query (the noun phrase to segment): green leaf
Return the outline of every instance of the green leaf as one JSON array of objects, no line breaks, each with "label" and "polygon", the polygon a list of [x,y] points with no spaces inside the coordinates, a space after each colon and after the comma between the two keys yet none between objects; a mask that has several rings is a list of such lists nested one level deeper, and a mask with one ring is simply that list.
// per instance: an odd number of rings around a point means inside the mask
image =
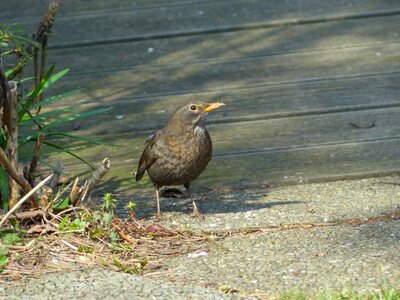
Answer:
[{"label": "green leaf", "polygon": [[111,107],[107,107],[105,108],[101,108],[92,110],[87,112],[75,114],[64,118],[61,118],[46,125],[43,129],[43,130],[47,130],[50,128],[63,123],[87,117],[97,114],[103,113],[111,110],[113,108]]},{"label": "green leaf", "polygon": [[14,232],[15,233],[8,233],[2,236],[2,243],[5,245],[20,245],[22,244],[24,240],[19,234]]},{"label": "green leaf", "polygon": [[30,106],[30,109],[35,109],[46,104],[53,102],[66,97],[76,94],[80,92],[85,89],[76,89],[69,92],[64,93],[44,99],[41,101],[37,103]]},{"label": "green leaf", "polygon": [[40,159],[39,158],[39,162],[58,172],[63,175],[68,176],[70,176],[67,173],[62,170],[58,169],[55,165],[51,164],[44,160]]},{"label": "green leaf", "polygon": [[24,140],[20,140],[18,144],[18,148],[22,147],[22,146],[31,141],[36,141],[38,137],[39,133],[38,131],[37,131],[32,134],[24,138],[22,139]]},{"label": "green leaf", "polygon": [[94,167],[88,162],[82,158],[78,156],[70,151],[67,150],[67,151],[60,146],[44,141],[46,142],[43,143],[49,146],[53,147],[57,149],[61,149],[64,150],[63,152],[67,153],[81,161],[86,164],[92,169],[94,169]]},{"label": "green leaf", "polygon": [[[49,69],[45,74],[40,84],[32,91],[22,100],[22,104],[26,106],[28,110],[33,103],[33,99],[44,91],[44,86],[47,81],[50,77],[53,71],[54,71],[55,65],[52,65]],[[24,109],[21,109],[19,113],[19,120],[21,120],[25,114],[26,113]]]},{"label": "green leaf", "polygon": [[28,117],[24,116],[23,117],[20,121],[19,125],[23,125],[24,126],[33,124],[34,122],[35,121],[39,123],[44,126],[46,125],[41,122],[49,121],[48,120],[48,118],[60,115],[66,113],[68,113],[74,110],[74,108],[63,108],[65,109],[53,110],[36,115],[38,116],[30,117],[28,114]]},{"label": "green leaf", "polygon": [[44,81],[43,88],[46,89],[48,88],[69,72],[69,69],[67,68],[53,75],[47,80]]},{"label": "green leaf", "polygon": [[85,137],[77,135],[70,134],[64,133],[50,133],[52,134],[48,134],[45,136],[49,138],[53,137],[57,138],[58,137],[66,137],[70,138],[84,141],[89,142],[94,144],[103,145],[110,145],[112,144],[102,142],[100,141]]},{"label": "green leaf", "polygon": [[95,249],[93,247],[83,246],[79,246],[78,248],[78,252],[83,253],[90,253],[88,254],[94,253]]},{"label": "green leaf", "polygon": [[63,230],[66,226],[66,225],[69,220],[69,216],[67,215],[60,221],[61,222],[57,225],[58,229]]},{"label": "green leaf", "polygon": [[9,197],[9,192],[8,181],[8,177],[6,172],[0,164],[0,187],[2,206],[4,211],[7,212],[8,212],[9,206],[9,201],[8,203]]},{"label": "green leaf", "polygon": [[[27,43],[32,45],[37,48],[41,48],[41,45],[37,42],[31,39],[18,35],[14,35],[13,38],[13,40],[14,42],[18,40],[20,41],[27,42]],[[23,48],[25,48],[24,46]]]},{"label": "green leaf", "polygon": [[103,229],[97,228],[95,230],[91,230],[89,231],[89,235],[91,239],[95,239],[104,237],[106,233]]},{"label": "green leaf", "polygon": [[53,205],[53,208],[57,210],[61,210],[67,208],[70,201],[70,197],[68,196],[61,201]]},{"label": "green leaf", "polygon": [[0,256],[3,255],[7,255],[8,253],[8,249],[4,247],[1,247],[0,245]]},{"label": "green leaf", "polygon": [[[8,263],[8,259],[6,255],[7,254],[0,254],[0,272],[2,271],[7,264]],[[8,250],[2,247],[0,247],[0,248],[1,249],[3,249]],[[0,251],[1,252],[2,252],[1,250]]]},{"label": "green leaf", "polygon": [[84,228],[87,224],[87,222],[83,221],[82,221],[79,219],[75,219],[73,222],[68,225],[68,229],[71,230],[79,230]]},{"label": "green leaf", "polygon": [[[47,155],[55,153],[64,153],[68,151],[73,151],[77,149],[61,149],[59,150],[54,150],[42,151],[41,150],[40,155]],[[34,156],[34,153],[29,153],[31,154],[20,155],[19,159],[22,160],[26,159],[31,158]]]}]

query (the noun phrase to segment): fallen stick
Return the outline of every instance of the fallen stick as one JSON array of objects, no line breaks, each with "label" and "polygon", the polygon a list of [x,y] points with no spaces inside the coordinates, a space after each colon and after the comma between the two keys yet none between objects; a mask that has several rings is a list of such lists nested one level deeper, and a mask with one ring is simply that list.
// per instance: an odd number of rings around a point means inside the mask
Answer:
[{"label": "fallen stick", "polygon": [[11,208],[8,212],[2,219],[0,222],[0,229],[4,223],[14,212],[15,211],[29,198],[38,190],[44,185],[52,178],[53,174],[52,174],[43,180],[28,193],[21,199],[19,201],[15,206]]},{"label": "fallen stick", "polygon": [[54,173],[53,174],[54,176],[49,184],[49,186],[54,192],[56,191],[56,187],[59,181],[60,176],[63,171],[64,167],[63,163],[59,161],[58,161],[55,167]]},{"label": "fallen stick", "polygon": [[32,247],[33,244],[35,243],[36,239],[32,239],[31,241],[24,246],[12,245],[8,245],[0,244],[0,247],[4,247],[8,249],[13,250],[25,251]]},{"label": "fallen stick", "polygon": [[77,201],[77,204],[84,201],[85,198],[93,189],[100,181],[104,175],[108,173],[111,168],[111,163],[109,159],[108,158],[104,158],[102,162],[99,166],[93,173],[91,178],[87,181],[85,185],[85,189],[83,195],[82,195],[80,200]]},{"label": "fallen stick", "polygon": [[1,164],[4,168],[8,175],[10,175],[18,184],[23,190],[26,194],[29,194],[32,189],[27,180],[22,176],[20,176],[10,163],[4,151],[0,147],[0,162]]}]

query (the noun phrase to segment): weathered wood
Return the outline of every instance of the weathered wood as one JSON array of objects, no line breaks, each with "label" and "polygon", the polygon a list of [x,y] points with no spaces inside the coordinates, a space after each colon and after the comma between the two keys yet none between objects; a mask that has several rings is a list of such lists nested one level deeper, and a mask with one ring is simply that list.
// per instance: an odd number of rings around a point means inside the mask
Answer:
[{"label": "weathered wood", "polygon": [[[256,0],[244,1],[133,1],[129,8],[127,1],[99,1],[95,4],[72,0],[61,5],[54,34],[50,39],[50,61],[57,63],[59,68],[71,67],[71,74],[53,88],[53,94],[81,86],[86,90],[57,104],[61,108],[72,103],[82,111],[96,107],[112,105],[116,108],[112,113],[81,120],[80,135],[98,137],[116,146],[95,145],[76,152],[93,163],[106,154],[114,163],[106,189],[116,192],[130,194],[134,187],[150,186],[149,180],[134,184],[131,172],[136,166],[146,135],[161,127],[176,105],[189,101],[223,101],[228,105],[217,114],[210,114],[208,126],[214,141],[214,160],[195,184],[213,186],[269,182],[281,184],[380,175],[398,171],[400,135],[398,118],[400,111],[399,89],[400,71],[400,39],[398,34],[400,7],[399,1],[355,0],[349,2],[308,0],[270,1]],[[65,161],[66,169],[74,174],[85,170],[81,163],[62,154],[51,159]],[[21,24],[36,24],[33,16]],[[299,26],[281,26],[288,24],[303,24]],[[73,129],[64,125],[63,130]]]},{"label": "weathered wood", "polygon": [[[400,138],[393,138],[337,143],[325,145],[315,145],[282,149],[269,151],[267,150],[235,156],[220,156],[216,155],[203,174],[194,182],[195,186],[204,185],[210,187],[222,187],[228,185],[241,185],[269,183],[278,184],[287,184],[347,179],[377,176],[399,173],[399,156]],[[114,167],[109,175],[111,179],[101,187],[121,194],[130,195],[133,189],[152,186],[147,176],[140,183],[136,183],[130,173],[136,166],[136,159],[127,160],[127,151],[117,157],[122,160],[115,161]],[[70,165],[69,168],[75,172],[81,170],[82,165]]]},{"label": "weathered wood", "polygon": [[[177,95],[139,99],[135,98],[111,102],[115,109],[110,113],[92,117],[84,122],[79,132],[86,135],[101,135],[113,133],[129,133],[135,136],[145,136],[162,127],[175,108],[181,103],[192,101],[206,101],[217,100],[229,104],[216,114],[209,114],[208,125],[237,122],[263,120],[279,118],[333,113],[337,112],[367,110],[382,108],[399,107],[400,102],[397,96],[398,82],[400,78],[399,74],[384,75],[366,76],[350,78],[335,79],[324,81],[316,81],[275,86],[264,86],[234,89],[224,93],[220,91],[205,93],[196,93],[184,95]],[[70,124],[63,127],[72,130],[74,124]],[[91,107],[83,105],[84,110]]]},{"label": "weathered wood", "polygon": [[[135,41],[124,43],[111,44],[106,46],[98,45],[76,49],[53,49],[48,52],[50,63],[56,63],[58,68],[70,68],[72,74],[89,74],[101,71],[108,72],[117,70],[161,66],[170,66],[175,65],[184,67],[188,64],[198,62],[214,62],[251,57],[284,54],[286,53],[329,50],[334,51],[338,49],[348,48],[365,45],[381,45],[385,43],[399,42],[400,38],[397,28],[400,28],[400,18],[396,16],[389,16],[384,18],[380,17],[368,19],[368,26],[365,26],[365,19],[345,20],[338,22],[327,22],[317,23],[300,26],[286,26],[274,28],[266,28],[243,31],[180,37],[147,41]],[[79,55],[75,54],[79,51]]]},{"label": "weathered wood", "polygon": [[[145,103],[148,96],[158,100],[162,96],[206,92],[213,92],[217,95],[230,95],[232,91],[245,88],[253,89],[265,86],[280,86],[302,84],[308,82],[318,82],[342,79],[343,80],[370,75],[383,76],[397,73],[400,69],[400,60],[396,59],[400,50],[400,42],[381,46],[366,46],[348,49],[337,49],[328,51],[299,53],[292,53],[284,55],[257,57],[248,59],[210,63],[191,64],[185,67],[172,67],[144,69],[133,69],[110,73],[95,73],[91,75],[77,75],[62,83],[53,92],[55,93],[72,89],[83,85],[87,89],[78,96],[73,96],[82,104],[87,103],[99,105],[106,105],[117,100],[128,99],[123,108],[125,112],[131,97],[136,97],[142,106],[137,112],[155,111],[159,112],[168,108],[169,103]],[[66,99],[65,103],[70,104],[72,99]],[[111,84],[114,89],[109,89]]]},{"label": "weathered wood", "polygon": [[[400,13],[400,5],[399,1],[355,0],[345,4],[341,0],[329,1],[307,0],[274,1],[250,0],[245,3],[241,1],[215,1],[199,3],[184,3],[177,5],[169,5],[151,6],[140,9],[126,9],[90,11],[82,14],[73,11],[69,14],[62,14],[62,6],[54,30],[51,46],[56,47],[67,47],[93,44],[166,37],[193,34],[211,33],[225,31],[303,23],[350,18],[359,18],[363,16],[383,15],[396,13]],[[28,20],[23,18],[17,23],[32,29],[37,24],[37,20]],[[14,22],[19,20],[10,20]]]},{"label": "weathered wood", "polygon": [[[180,3],[183,1],[171,1],[167,3],[163,0],[96,0],[94,4],[92,1],[72,0],[60,1],[64,14],[79,14],[97,11],[113,11],[131,9],[142,9],[148,7],[156,6],[161,4],[166,5],[175,5]],[[0,2],[0,17],[6,19],[21,18],[32,18],[36,16],[42,16],[49,4],[49,0],[25,0],[21,1],[14,1],[13,6],[13,10],[10,10],[10,5],[6,2]],[[185,3],[198,2],[206,2],[199,0],[185,0]],[[15,12],[19,12],[16,17]]]},{"label": "weathered wood", "polygon": [[[322,146],[337,143],[355,142],[369,140],[375,140],[385,138],[400,138],[398,117],[400,113],[400,107],[382,109],[354,111],[335,113],[300,116],[293,116],[263,120],[216,124],[207,126],[214,141],[214,155],[218,156],[225,155],[241,155],[261,151],[282,151],[282,150],[320,145]],[[91,146],[89,151],[82,150],[88,159],[93,160],[101,153],[107,151],[114,157],[138,159],[143,149],[145,135],[138,135],[134,132],[116,135],[113,133],[103,136],[104,140],[117,146],[111,148],[106,145],[97,145]]]}]

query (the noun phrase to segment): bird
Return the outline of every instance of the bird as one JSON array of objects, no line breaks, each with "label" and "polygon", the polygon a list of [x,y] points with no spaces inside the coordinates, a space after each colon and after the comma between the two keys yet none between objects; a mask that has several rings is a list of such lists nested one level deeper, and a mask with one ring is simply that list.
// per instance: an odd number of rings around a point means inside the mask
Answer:
[{"label": "bird", "polygon": [[201,213],[193,198],[190,185],[205,169],[212,157],[212,142],[209,134],[204,124],[208,113],[225,105],[224,103],[216,102],[211,103],[192,103],[183,105],[177,108],[165,125],[164,127],[148,138],[145,143],[145,147],[140,158],[136,174],[136,181],[140,181],[144,175],[146,171],[152,182],[156,190],[157,212],[157,218],[161,218],[160,197],[160,188],[165,186],[178,185],[183,185],[187,191],[193,206],[193,216],[199,216]]}]

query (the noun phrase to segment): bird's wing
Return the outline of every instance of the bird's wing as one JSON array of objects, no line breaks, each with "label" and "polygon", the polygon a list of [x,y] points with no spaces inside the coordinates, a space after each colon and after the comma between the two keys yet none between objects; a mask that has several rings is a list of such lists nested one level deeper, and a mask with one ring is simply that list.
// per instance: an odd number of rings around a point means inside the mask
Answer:
[{"label": "bird's wing", "polygon": [[154,150],[153,152],[152,149],[157,138],[159,134],[159,131],[148,138],[145,142],[146,146],[140,158],[138,168],[136,174],[136,181],[140,181],[143,176],[146,170],[155,162],[157,158],[154,154]]}]

